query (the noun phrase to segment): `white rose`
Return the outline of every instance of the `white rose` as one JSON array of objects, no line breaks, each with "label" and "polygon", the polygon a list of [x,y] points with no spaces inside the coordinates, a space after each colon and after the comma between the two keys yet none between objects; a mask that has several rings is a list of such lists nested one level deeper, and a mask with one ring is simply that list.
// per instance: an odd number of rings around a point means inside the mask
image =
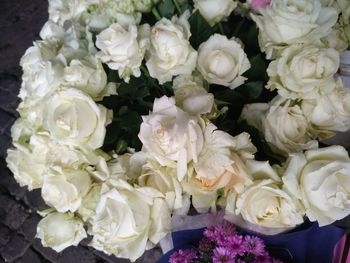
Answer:
[{"label": "white rose", "polygon": [[200,13],[210,25],[210,26],[214,26],[214,25],[230,15],[233,10],[237,7],[237,2],[233,0],[223,0],[219,2],[216,0],[194,0],[194,7],[199,10]]},{"label": "white rose", "polygon": [[196,162],[199,153],[203,146],[203,132],[199,123],[200,119],[191,116],[187,113],[176,107],[174,98],[169,98],[164,96],[159,99],[155,99],[153,106],[153,112],[147,116],[143,116],[143,122],[140,127],[139,137],[145,150],[163,166],[168,166],[173,168],[177,168],[177,175],[180,182],[182,180],[187,172],[187,164],[192,160]]},{"label": "white rose", "polygon": [[[303,223],[303,217],[305,213],[303,207],[289,194],[281,189],[275,181],[270,179],[261,180],[255,181],[254,184],[246,188],[243,193],[236,195],[232,193],[228,196],[225,214],[226,212],[225,218],[249,229],[267,234],[272,230],[271,234],[277,233],[295,227],[299,224]],[[240,220],[239,216],[244,220],[245,221]]]},{"label": "white rose", "polygon": [[286,188],[291,193],[301,200],[305,207],[308,218],[312,221],[318,221],[319,225],[322,226],[333,223],[334,221],[342,219],[350,214],[350,159],[346,150],[340,146],[332,146],[321,149],[317,149],[308,151],[304,154],[294,154],[289,157],[286,164],[286,170],[282,178]]},{"label": "white rose", "polygon": [[148,160],[142,167],[142,170],[138,179],[138,185],[145,187],[151,187],[159,191],[164,194],[167,204],[171,211],[177,214],[187,214],[190,204],[189,196],[183,194],[182,188],[177,178],[176,173],[176,169],[167,167],[165,166],[161,166],[156,162],[152,160]]},{"label": "white rose", "polygon": [[74,89],[65,89],[54,94],[48,101],[44,107],[45,116],[43,118],[43,127],[48,130],[53,138],[61,143],[75,146],[79,146],[83,148],[96,149],[102,146],[105,136],[106,130],[105,126],[110,122],[111,114],[104,106],[96,104],[91,98],[81,91]]},{"label": "white rose", "polygon": [[268,89],[273,90],[277,89],[278,93],[284,98],[301,99],[306,99],[317,98],[320,94],[329,93],[335,88],[336,84],[333,77],[340,65],[340,57],[339,52],[331,48],[324,48],[312,45],[307,46],[301,45],[295,45],[287,48],[282,52],[281,56],[274,61],[271,62],[267,70],[270,79],[267,85]]},{"label": "white rose", "polygon": [[153,6],[157,4],[160,1],[158,0],[134,0],[134,5],[136,10],[140,12],[150,12]]},{"label": "white rose", "polygon": [[136,10],[135,9],[134,0],[104,0],[102,3],[103,6],[104,4],[104,8],[107,12],[109,10],[110,13],[120,13],[131,14],[135,13]]},{"label": "white rose", "polygon": [[344,29],[337,23],[333,28],[331,32],[325,37],[321,39],[321,43],[326,46],[324,47],[336,49],[338,52],[342,52],[346,50],[349,44],[349,43],[346,42],[348,41],[346,38],[344,34]]},{"label": "white rose", "polygon": [[84,222],[88,222],[91,223],[91,221],[96,212],[96,208],[100,200],[100,197],[102,186],[101,184],[92,184],[92,185],[89,192],[82,198],[81,204],[77,211],[77,212],[81,217]]},{"label": "white rose", "polygon": [[43,183],[43,178],[42,174],[45,168],[45,160],[40,155],[38,156],[32,154],[29,149],[23,148],[12,148],[8,149],[7,154],[6,160],[8,168],[10,169],[13,174],[15,179],[19,184],[21,186],[28,186],[28,190],[36,189],[41,187]]},{"label": "white rose", "polygon": [[51,20],[48,20],[44,25],[39,33],[41,38],[47,41],[51,41],[57,45],[58,47],[58,43],[60,43],[64,37],[65,32],[64,28]]},{"label": "white rose", "polygon": [[21,63],[23,69],[22,82],[20,91],[18,96],[22,99],[22,101],[19,107],[20,109],[32,107],[41,101],[45,97],[49,96],[57,90],[63,81],[63,71],[66,63],[64,57],[60,55],[52,59],[47,60],[53,54],[45,54],[40,52],[40,57],[35,58],[35,55],[39,55],[33,52],[36,48],[32,49],[28,49],[24,57],[22,58]]},{"label": "white rose", "polygon": [[64,69],[64,75],[65,85],[79,89],[83,91],[89,95],[94,99],[100,99],[107,95],[111,95],[111,93],[116,93],[107,89],[107,76],[104,70],[101,62],[96,58],[92,56],[89,56],[82,59],[74,59],[70,62],[69,66]]},{"label": "white rose", "polygon": [[74,212],[78,209],[81,204],[82,198],[88,193],[91,184],[91,180],[89,174],[85,171],[81,170],[63,169],[59,166],[55,166],[45,171],[44,176],[44,180],[41,192],[44,200],[48,205],[53,207],[59,212],[65,212],[69,211]]},{"label": "white rose", "polygon": [[338,87],[331,93],[314,100],[302,100],[302,109],[308,121],[312,124],[313,132],[321,138],[326,138],[334,134],[332,131],[336,131],[345,132],[350,130],[350,90],[343,87],[341,80],[339,78],[338,82]]},{"label": "white rose", "polygon": [[90,245],[96,249],[101,250],[108,254],[113,254],[118,257],[127,258],[134,261],[142,255],[146,249],[153,247],[156,244],[170,231],[171,221],[169,209],[161,193],[154,189],[145,187],[139,188],[135,188],[123,181],[119,181],[113,189],[104,184],[102,188],[101,197],[96,209],[96,214],[93,218],[92,225],[89,233],[94,236]]},{"label": "white rose", "polygon": [[241,75],[250,68],[250,63],[240,44],[235,39],[229,39],[225,36],[217,34],[214,34],[205,42],[200,45],[198,52],[197,68],[202,74],[205,79],[210,83],[217,84],[229,87],[233,89],[243,84],[246,78]]},{"label": "white rose", "polygon": [[203,87],[203,82],[199,84],[194,77],[190,76],[184,76],[182,75],[175,78],[173,82],[173,87],[175,95],[176,105],[185,111],[192,115],[208,114],[212,112],[214,105],[214,95],[206,91]]},{"label": "white rose", "polygon": [[41,241],[44,247],[50,247],[56,251],[56,252],[60,252],[66,248],[70,246],[77,246],[81,240],[87,237],[86,233],[83,226],[83,222],[79,219],[75,218],[73,214],[63,214],[55,212],[49,214],[38,223],[36,237],[41,239]]},{"label": "white rose", "polygon": [[151,30],[151,46],[147,54],[147,61],[146,65],[149,71],[150,75],[158,80],[160,84],[171,81],[173,76],[180,75],[190,75],[195,68],[196,65],[197,53],[190,44],[189,39],[191,35],[189,21],[188,23],[189,12],[187,11],[179,18],[174,16],[171,21],[165,18],[163,18],[155,24]]},{"label": "white rose", "polygon": [[337,10],[331,7],[322,7],[321,3],[317,0],[274,0],[269,7],[259,10],[261,15],[251,14],[252,19],[256,22],[259,29],[259,43],[262,51],[265,51],[268,59],[275,57],[274,50],[282,48],[286,45],[290,45],[296,43],[312,43],[329,34],[333,25],[337,22]]},{"label": "white rose", "polygon": [[140,67],[146,50],[149,44],[149,25],[145,24],[137,28],[136,24],[129,24],[128,30],[124,29],[120,24],[114,23],[98,35],[97,34],[96,45],[101,51],[95,55],[98,57],[112,69],[118,70],[119,76],[127,82],[129,81],[131,75],[138,77],[141,75]]},{"label": "white rose", "polygon": [[[27,139],[20,137],[19,140],[14,140],[14,144],[17,149],[12,148],[8,150],[7,162],[8,166],[13,173],[16,180],[21,186],[28,186],[28,190],[32,190],[41,187],[43,183],[43,173],[50,165],[58,165],[69,168],[78,169],[82,167],[87,163],[93,164],[96,159],[95,153],[84,153],[76,149],[63,145],[61,145],[51,140],[48,134],[43,133],[41,134],[36,134]],[[23,140],[29,140],[29,144],[23,143]]]},{"label": "white rose", "polygon": [[94,4],[98,4],[99,0],[49,0],[49,5],[48,9],[49,15],[49,19],[50,19],[56,23],[63,26],[64,22],[67,20],[79,19],[82,13],[86,11],[89,7],[89,6]]},{"label": "white rose", "polygon": [[318,142],[312,139],[309,128],[309,123],[300,106],[289,100],[285,100],[277,96],[270,104],[257,103],[255,104],[246,105],[242,112],[241,118],[246,120],[248,124],[255,127],[263,133],[266,141],[270,144],[272,150],[277,153],[284,155],[294,152],[297,152],[318,147]]},{"label": "white rose", "polygon": [[[217,129],[215,125],[208,123],[204,132],[204,146],[198,158],[198,162],[193,163],[193,173],[186,184],[184,182],[184,188],[192,197],[192,203],[198,212],[207,212],[210,207],[215,207],[216,201],[219,195],[226,197],[228,191],[232,189],[237,192],[241,192],[246,186],[252,183],[251,178],[247,170],[245,163],[245,157],[252,158],[254,157],[253,153],[257,150],[251,143],[248,134],[243,134],[233,137],[226,133]],[[240,155],[240,151],[246,152],[244,157]],[[241,150],[241,144],[245,146]]]}]

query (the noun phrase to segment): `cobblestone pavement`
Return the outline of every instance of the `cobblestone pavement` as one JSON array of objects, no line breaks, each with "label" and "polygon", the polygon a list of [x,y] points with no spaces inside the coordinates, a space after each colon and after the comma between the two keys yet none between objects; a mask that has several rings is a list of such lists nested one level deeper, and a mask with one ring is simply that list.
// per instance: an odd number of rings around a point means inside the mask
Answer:
[{"label": "cobblestone pavement", "polygon": [[[4,160],[7,148],[11,145],[10,128],[18,115],[16,108],[19,102],[17,96],[21,81],[21,69],[19,65],[20,58],[33,41],[39,38],[39,31],[47,19],[47,0],[0,0],[0,7],[0,132],[0,262],[32,263],[45,262],[79,263],[111,262],[120,263],[129,261],[106,255],[87,246],[89,239],[84,240],[78,247],[72,247],[58,253],[41,245],[40,240],[34,238],[36,233],[36,226],[41,217],[36,214],[36,210],[41,210],[46,207],[40,195],[40,190],[28,191],[16,183]],[[161,252],[158,248],[147,252],[138,262],[147,263],[155,262],[160,257]]]}]

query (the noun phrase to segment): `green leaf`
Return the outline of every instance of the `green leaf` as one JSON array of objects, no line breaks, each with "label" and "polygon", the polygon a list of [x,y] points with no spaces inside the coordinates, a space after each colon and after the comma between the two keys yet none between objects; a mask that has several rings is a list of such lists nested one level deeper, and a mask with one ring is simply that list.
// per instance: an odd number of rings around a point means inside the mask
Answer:
[{"label": "green leaf", "polygon": [[127,149],[128,145],[126,141],[122,139],[118,141],[117,144],[116,149],[116,153],[119,155],[125,153]]},{"label": "green leaf", "polygon": [[190,28],[192,34],[190,40],[191,45],[196,49],[198,49],[199,45],[204,42],[215,32],[214,30],[206,21],[201,15],[198,10],[192,14],[189,18]]},{"label": "green leaf", "polygon": [[266,70],[267,68],[265,60],[262,56],[263,55],[259,54],[250,59],[251,67],[244,75],[246,77],[250,80],[265,80],[266,78]]},{"label": "green leaf", "polygon": [[172,1],[173,0],[162,0],[158,5],[157,9],[162,17],[165,17],[170,19],[174,14],[175,12],[175,7]]},{"label": "green leaf", "polygon": [[236,90],[245,96],[249,99],[257,99],[261,94],[263,90],[264,86],[264,82],[262,81],[252,81],[254,82],[249,82],[238,88]]}]

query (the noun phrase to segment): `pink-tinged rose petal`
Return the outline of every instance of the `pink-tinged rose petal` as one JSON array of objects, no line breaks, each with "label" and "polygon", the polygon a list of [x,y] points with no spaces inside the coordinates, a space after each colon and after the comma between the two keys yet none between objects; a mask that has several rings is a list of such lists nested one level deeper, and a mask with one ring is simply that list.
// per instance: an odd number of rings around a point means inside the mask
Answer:
[{"label": "pink-tinged rose petal", "polygon": [[254,11],[258,11],[258,10],[263,8],[263,9],[269,6],[270,6],[271,2],[271,0],[252,0],[251,3],[252,8]]}]

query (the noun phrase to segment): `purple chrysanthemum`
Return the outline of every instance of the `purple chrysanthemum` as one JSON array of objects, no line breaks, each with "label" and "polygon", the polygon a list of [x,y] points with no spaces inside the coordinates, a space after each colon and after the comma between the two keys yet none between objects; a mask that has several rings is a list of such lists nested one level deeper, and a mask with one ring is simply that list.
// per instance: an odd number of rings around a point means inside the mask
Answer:
[{"label": "purple chrysanthemum", "polygon": [[208,238],[210,240],[214,242],[220,243],[220,242],[224,241],[226,237],[235,235],[236,233],[236,228],[233,226],[227,223],[224,223],[226,224],[213,226],[207,228],[204,232],[204,236]]},{"label": "purple chrysanthemum", "polygon": [[224,245],[229,251],[231,254],[236,255],[242,255],[246,253],[247,252],[247,248],[245,243],[243,237],[239,235],[234,235],[236,236],[232,236],[226,237]]},{"label": "purple chrysanthemum", "polygon": [[263,240],[257,237],[247,235],[244,239],[245,247],[247,248],[247,252],[251,253],[254,255],[258,256],[262,256],[266,254],[265,246]]},{"label": "purple chrysanthemum", "polygon": [[212,258],[213,262],[214,263],[234,263],[234,256],[224,247],[218,247],[214,249],[214,253]]},{"label": "purple chrysanthemum", "polygon": [[169,262],[172,263],[190,263],[192,259],[197,259],[197,255],[196,250],[192,249],[188,249],[184,250],[179,250],[173,253],[170,258]]}]

